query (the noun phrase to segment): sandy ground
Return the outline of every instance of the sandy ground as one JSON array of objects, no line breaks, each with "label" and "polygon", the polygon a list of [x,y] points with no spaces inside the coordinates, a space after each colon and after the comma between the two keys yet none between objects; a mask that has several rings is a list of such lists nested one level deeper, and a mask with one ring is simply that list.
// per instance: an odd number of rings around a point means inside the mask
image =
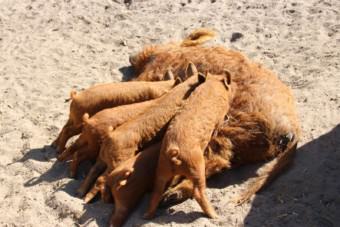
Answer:
[{"label": "sandy ground", "polygon": [[[143,45],[181,39],[193,29],[200,27],[212,27],[221,34],[214,42],[241,51],[275,71],[294,90],[304,133],[294,165],[267,189],[255,197],[250,203],[236,208],[230,201],[248,182],[257,167],[248,167],[226,172],[210,180],[208,195],[221,218],[212,221],[203,216],[195,201],[189,201],[167,209],[159,210],[158,217],[151,221],[145,221],[140,218],[147,204],[146,197],[128,221],[126,226],[243,226],[340,226],[340,124],[340,13],[340,0],[236,1],[176,1],[136,0],[130,5],[122,1],[56,0],[22,0],[18,1],[0,0],[0,202],[0,226],[105,226],[113,206],[99,201],[85,206],[74,194],[81,180],[68,179],[67,164],[56,162],[54,150],[49,146],[67,119],[68,104],[64,102],[72,88],[81,89],[97,83],[121,80],[128,64],[128,54],[138,51]],[[231,44],[230,39],[233,32],[240,32],[244,37]]]}]

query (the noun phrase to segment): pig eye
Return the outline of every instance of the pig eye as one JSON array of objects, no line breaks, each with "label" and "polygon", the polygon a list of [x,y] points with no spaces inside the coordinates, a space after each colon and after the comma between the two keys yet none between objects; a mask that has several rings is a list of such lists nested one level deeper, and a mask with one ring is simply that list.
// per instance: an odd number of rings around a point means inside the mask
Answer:
[{"label": "pig eye", "polygon": [[289,143],[289,142],[293,141],[294,137],[294,134],[293,133],[289,133],[285,135],[281,135],[277,144],[281,152],[283,152],[287,147]]}]

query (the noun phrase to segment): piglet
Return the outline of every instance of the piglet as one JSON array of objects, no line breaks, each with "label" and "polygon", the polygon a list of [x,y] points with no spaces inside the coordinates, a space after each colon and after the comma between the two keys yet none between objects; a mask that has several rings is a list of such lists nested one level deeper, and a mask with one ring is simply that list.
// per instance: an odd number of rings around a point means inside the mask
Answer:
[{"label": "piglet", "polygon": [[85,160],[96,160],[100,149],[100,145],[107,132],[109,127],[113,129],[130,120],[142,113],[148,108],[152,106],[155,102],[153,99],[148,101],[120,106],[103,110],[97,113],[90,118],[88,113],[84,114],[83,119],[83,128],[81,133],[78,139],[60,155],[58,157],[58,161],[63,161],[72,158],[70,169],[71,177],[75,177],[79,163]]},{"label": "piglet", "polygon": [[207,75],[199,74],[199,81],[205,81],[191,95],[180,112],[173,118],[168,127],[162,142],[162,146],[158,163],[154,188],[148,210],[143,217],[148,218],[152,218],[161,199],[162,195],[166,188],[167,183],[176,175],[184,176],[193,182],[194,188],[193,196],[199,204],[206,215],[211,218],[218,217],[205,194],[206,184],[204,152],[215,128],[224,121],[224,118],[228,111],[233,92],[231,85],[231,77],[229,72],[225,71],[223,75]]},{"label": "piglet", "polygon": [[161,143],[157,143],[150,146],[140,152],[135,156],[123,162],[113,171],[109,174],[107,182],[111,187],[111,190],[115,205],[114,211],[110,222],[110,226],[115,227],[121,226],[129,215],[137,205],[147,191],[151,191],[154,180],[155,172],[159,155],[160,147]]},{"label": "piglet", "polygon": [[[80,92],[71,91],[70,100],[72,100],[70,106],[69,119],[62,129],[56,140],[51,144],[58,148],[58,153],[62,153],[69,138],[80,133],[82,128],[82,117],[86,112],[90,116],[106,108],[111,108],[117,106],[139,102],[157,98],[166,93],[173,88],[175,80],[168,80],[170,81],[152,82],[121,82],[97,85]],[[171,75],[166,78],[172,78]]]}]

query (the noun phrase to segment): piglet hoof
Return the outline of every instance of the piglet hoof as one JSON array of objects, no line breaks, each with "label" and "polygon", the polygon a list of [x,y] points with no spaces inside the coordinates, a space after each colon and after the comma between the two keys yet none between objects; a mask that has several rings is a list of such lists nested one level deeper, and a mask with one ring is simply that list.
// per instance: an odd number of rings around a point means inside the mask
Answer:
[{"label": "piglet hoof", "polygon": [[64,157],[65,155],[64,156],[62,152],[60,155],[60,152],[57,156],[57,160],[61,162],[66,160],[66,157]]},{"label": "piglet hoof", "polygon": [[58,154],[57,156],[57,160],[63,162],[61,161],[66,161],[72,159],[72,155],[68,154],[70,153],[65,151],[63,152]]},{"label": "piglet hoof", "polygon": [[206,214],[208,218],[215,219],[217,219],[219,217],[215,210],[212,208],[208,210]]},{"label": "piglet hoof", "polygon": [[56,148],[56,154],[61,155],[65,149],[66,148],[62,149],[58,146]]},{"label": "piglet hoof", "polygon": [[104,191],[103,193],[102,191],[101,197],[102,195],[102,199],[104,203],[113,203],[114,201],[112,196],[110,192],[108,191]]},{"label": "piglet hoof", "polygon": [[51,144],[51,147],[56,149],[57,147],[57,141],[53,141]]},{"label": "piglet hoof", "polygon": [[84,203],[87,204],[91,202],[94,197],[95,196],[90,195],[86,195],[83,200],[84,200]]},{"label": "piglet hoof", "polygon": [[214,212],[211,213],[207,215],[207,216],[212,219],[218,219],[219,216]]},{"label": "piglet hoof", "polygon": [[169,207],[183,202],[188,198],[184,198],[183,193],[180,191],[169,191],[164,195],[162,200],[160,204],[160,207]]},{"label": "piglet hoof", "polygon": [[143,219],[149,220],[153,218],[155,215],[153,212],[147,212],[143,215]]},{"label": "piglet hoof", "polygon": [[79,198],[83,198],[85,196],[86,192],[81,188],[79,188],[76,192],[76,196]]},{"label": "piglet hoof", "polygon": [[76,179],[76,175],[77,175],[75,171],[70,171],[70,175],[69,173],[70,177],[71,178],[72,178]]}]

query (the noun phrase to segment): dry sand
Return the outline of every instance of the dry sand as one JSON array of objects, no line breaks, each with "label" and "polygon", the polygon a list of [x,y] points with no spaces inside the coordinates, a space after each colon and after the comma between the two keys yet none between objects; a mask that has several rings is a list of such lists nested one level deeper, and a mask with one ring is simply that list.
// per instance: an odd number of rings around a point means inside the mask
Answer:
[{"label": "dry sand", "polygon": [[[75,190],[81,181],[68,178],[67,164],[56,162],[54,150],[48,146],[56,136],[67,118],[69,104],[64,102],[72,88],[81,89],[96,83],[118,81],[128,72],[124,66],[128,66],[128,56],[146,44],[165,42],[169,40],[180,40],[194,28],[212,27],[221,35],[213,42],[241,51],[275,71],[294,90],[304,133],[294,166],[248,204],[236,208],[230,200],[245,187],[256,167],[242,168],[227,172],[210,180],[208,195],[221,218],[211,221],[203,216],[196,202],[188,201],[169,209],[159,210],[157,219],[147,222],[140,218],[147,204],[146,197],[125,226],[184,226],[340,226],[340,124],[340,77],[339,73],[340,55],[340,0],[236,1],[205,1],[201,0],[177,1],[137,0],[130,5],[120,0],[107,1],[71,0],[22,0],[18,1],[0,0],[0,202],[0,226],[105,226],[113,206],[100,201],[87,205],[75,196]],[[230,39],[233,32],[240,32],[245,36],[231,44]]]}]

